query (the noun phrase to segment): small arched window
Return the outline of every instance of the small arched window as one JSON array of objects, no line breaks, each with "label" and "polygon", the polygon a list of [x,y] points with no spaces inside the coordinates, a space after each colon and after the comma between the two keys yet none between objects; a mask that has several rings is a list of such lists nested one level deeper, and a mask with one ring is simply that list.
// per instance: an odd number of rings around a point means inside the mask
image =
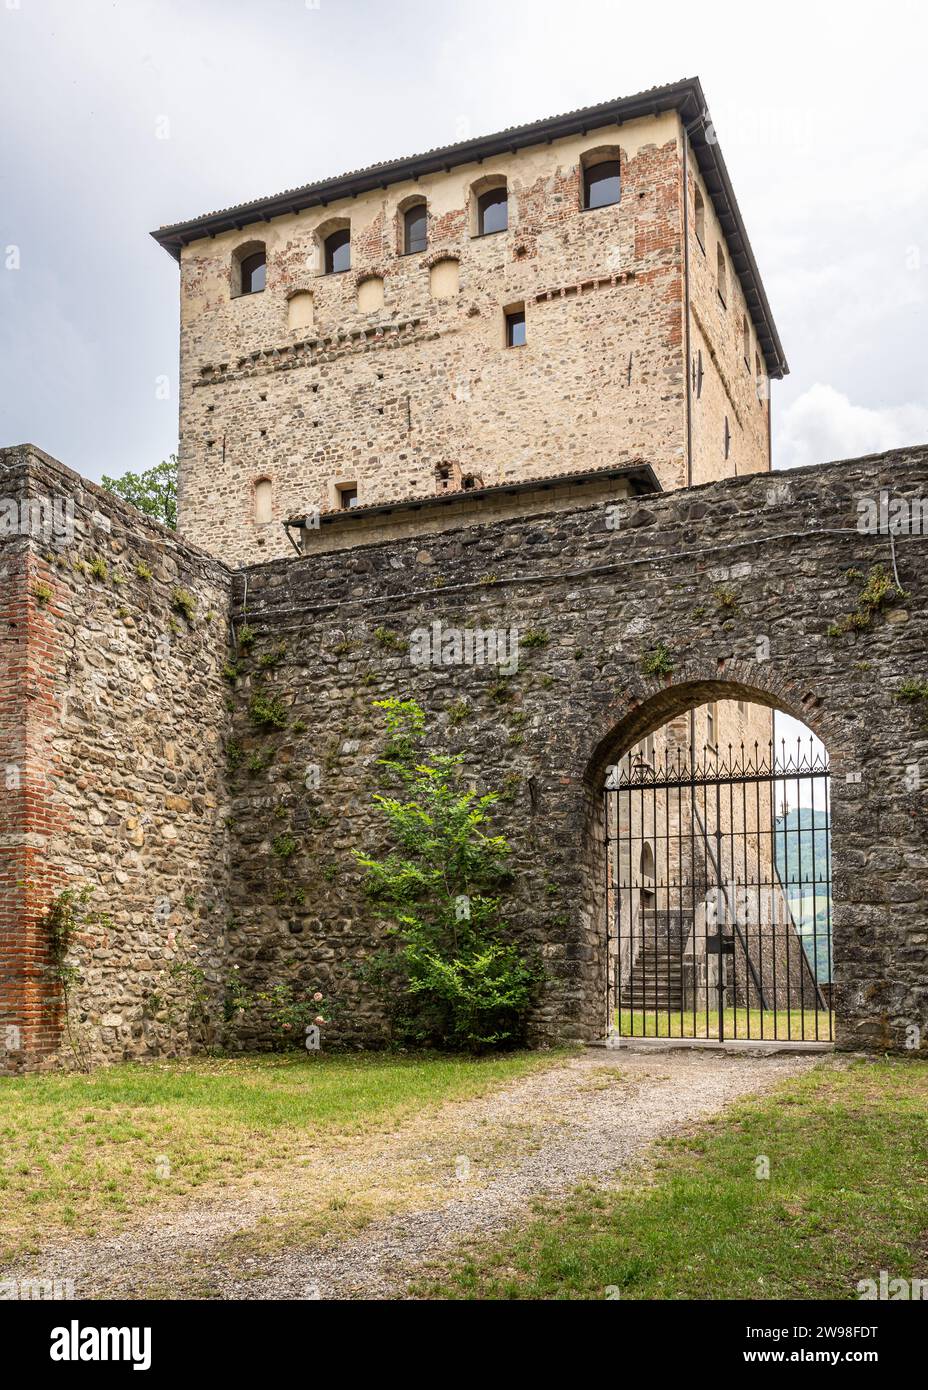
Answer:
[{"label": "small arched window", "polygon": [[427,247],[427,224],[428,216],[426,202],[421,202],[409,207],[404,214],[403,243],[403,253],[407,255],[424,252]]},{"label": "small arched window", "polygon": [[249,242],[237,248],[232,257],[231,290],[233,297],[255,293],[264,290],[266,283],[266,248],[262,242]]},{"label": "small arched window", "polygon": [[724,308],[727,306],[727,270],[725,258],[721,243],[717,244],[717,288],[718,296]]},{"label": "small arched window", "polygon": [[745,366],[750,373],[750,354],[751,350],[750,329],[748,320],[746,315],[742,315],[743,355]]},{"label": "small arched window", "polygon": [[583,174],[583,207],[587,210],[618,203],[620,199],[620,163],[618,158],[602,160],[584,167]]},{"label": "small arched window", "polygon": [[504,184],[488,189],[477,197],[477,236],[508,230],[508,188]]},{"label": "small arched window", "polygon": [[339,273],[349,270],[351,261],[350,252],[350,229],[344,228],[332,232],[324,241],[324,268],[326,274]]},{"label": "small arched window", "polygon": [[696,236],[703,250],[705,250],[705,206],[703,197],[698,187],[695,190],[695,219],[694,228]]}]

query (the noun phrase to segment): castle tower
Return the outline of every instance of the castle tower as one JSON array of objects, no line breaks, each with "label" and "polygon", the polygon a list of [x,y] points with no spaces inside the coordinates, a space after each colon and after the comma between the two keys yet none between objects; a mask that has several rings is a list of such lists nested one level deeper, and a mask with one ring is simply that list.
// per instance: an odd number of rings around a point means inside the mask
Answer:
[{"label": "castle tower", "polygon": [[290,554],[283,523],[302,515],[420,499],[454,489],[484,490],[645,461],[664,490],[769,468],[769,379],[784,376],[786,363],[698,79],[694,79],[345,175],[163,228],[152,235],[181,263],[180,534],[233,564]]}]

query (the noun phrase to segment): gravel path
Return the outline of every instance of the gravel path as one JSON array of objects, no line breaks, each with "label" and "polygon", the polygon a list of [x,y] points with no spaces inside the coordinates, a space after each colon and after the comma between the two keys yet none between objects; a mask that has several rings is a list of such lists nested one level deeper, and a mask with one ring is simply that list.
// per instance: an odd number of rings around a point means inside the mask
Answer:
[{"label": "gravel path", "polygon": [[222,1244],[235,1234],[254,1228],[263,1216],[285,1224],[300,1183],[290,1174],[282,1187],[239,1193],[232,1200],[143,1218],[121,1235],[56,1246],[23,1266],[0,1273],[0,1279],[35,1276],[74,1280],[75,1297],[129,1298],[149,1295],[233,1299],[403,1299],[410,1279],[467,1240],[506,1229],[525,1213],[534,1197],[565,1192],[584,1180],[607,1183],[623,1168],[642,1157],[650,1144],[718,1111],[740,1097],[758,1094],[817,1063],[811,1056],[738,1056],[696,1051],[648,1052],[591,1050],[561,1065],[527,1076],[484,1098],[447,1104],[438,1113],[406,1122],[397,1130],[318,1154],[311,1176],[319,1191],[361,1192],[413,1182],[420,1198],[414,1209],[371,1222],[361,1234],[287,1245],[285,1228],[282,1250],[231,1259]]}]

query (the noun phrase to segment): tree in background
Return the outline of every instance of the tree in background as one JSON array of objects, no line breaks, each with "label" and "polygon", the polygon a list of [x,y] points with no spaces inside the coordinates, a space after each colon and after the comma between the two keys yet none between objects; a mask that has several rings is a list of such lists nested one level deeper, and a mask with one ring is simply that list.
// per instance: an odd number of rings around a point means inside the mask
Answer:
[{"label": "tree in background", "polygon": [[374,703],[385,712],[388,730],[386,756],[379,761],[400,794],[374,796],[397,847],[380,860],[356,851],[357,862],[367,873],[366,891],[388,921],[391,946],[374,959],[367,974],[386,1004],[397,1041],[479,1052],[523,1042],[529,1005],[540,980],[540,971],[510,940],[501,898],[511,881],[506,839],[490,832],[490,812],[498,797],[493,793],[480,794],[461,784],[462,755],[419,754],[416,745],[423,735],[424,713],[415,701],[390,699]]},{"label": "tree in background", "polygon": [[176,453],[153,468],[140,473],[127,472],[118,478],[102,477],[102,486],[111,493],[129,502],[144,513],[172,529],[176,529],[177,519],[177,481],[178,461]]}]

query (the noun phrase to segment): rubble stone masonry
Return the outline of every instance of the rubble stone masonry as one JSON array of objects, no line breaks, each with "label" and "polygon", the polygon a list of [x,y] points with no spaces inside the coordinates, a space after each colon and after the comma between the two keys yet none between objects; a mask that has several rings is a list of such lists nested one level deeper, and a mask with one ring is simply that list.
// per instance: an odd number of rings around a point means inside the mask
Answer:
[{"label": "rubble stone masonry", "polygon": [[[768,468],[766,377],[755,386],[756,336],[751,327],[746,367],[741,327],[748,308],[720,225],[692,159],[688,165],[691,363],[686,361],[683,211],[683,126],[673,111],[492,157],[440,173],[189,242],[181,254],[181,532],[232,564],[288,554],[282,520],[338,505],[338,485],[355,483],[361,505],[433,494],[440,465],[490,485],[647,458],[665,490],[687,484],[686,378],[702,364],[692,420],[692,482]],[[601,153],[621,157],[621,201],[592,211],[582,209],[582,163]],[[481,186],[504,177],[510,194],[508,231],[475,236],[474,199]],[[415,197],[428,203],[428,247],[424,253],[402,255],[402,212]],[[236,264],[244,249],[266,247],[268,283],[258,294],[236,294]],[[321,244],[329,229],[351,225],[351,271],[322,274]],[[505,310],[525,308],[526,344],[505,347]],[[728,262],[725,305],[715,285],[718,244]],[[702,245],[694,230],[697,186],[707,205]],[[256,508],[257,484],[270,484],[270,510]],[[434,268],[453,262],[451,291]]]},{"label": "rubble stone masonry", "polygon": [[[228,865],[223,740],[228,694],[224,676],[230,574],[224,567],[31,446],[0,451],[0,779],[0,974],[0,1063],[11,1067],[163,1055],[188,1049],[190,991],[179,963],[205,971],[204,988],[214,996],[222,990]],[[94,890],[67,959],[80,975],[67,1021],[52,966],[45,913],[61,891]]]},{"label": "rubble stone masonry", "polygon": [[[497,823],[512,845],[514,880],[508,915],[519,938],[538,947],[548,976],[530,1024],[536,1043],[599,1038],[605,1029],[602,791],[604,768],[651,731],[708,700],[750,700],[790,712],[813,727],[831,753],[836,1032],[839,1047],[901,1049],[928,1030],[928,922],[925,914],[927,725],[920,690],[928,678],[924,536],[861,533],[857,505],[861,496],[923,499],[928,488],[928,448],[630,498],[617,483],[618,516],[602,494],[482,522],[466,515],[459,530],[409,535],[251,566],[235,573],[29,446],[0,452],[2,518],[19,517],[0,542],[0,771],[0,1022],[3,1069],[186,1053],[207,1043],[189,988],[194,975],[216,1020],[231,972],[250,990],[278,983],[322,991],[341,1006],[327,1045],[379,1042],[384,1025],[359,969],[382,937],[352,851],[382,849],[383,824],[374,804],[384,737],[375,699],[416,698],[427,713],[429,747],[462,752],[475,784],[500,792]],[[521,639],[515,670],[463,663],[416,666],[410,660],[411,634],[438,621],[446,628],[517,632]],[[78,972],[67,1021],[50,963],[45,911],[62,890],[92,885],[94,915],[73,940],[67,959]],[[864,574],[897,566],[903,593],[878,608],[868,626],[828,635],[856,611]],[[22,501],[62,497],[73,502],[73,536],[22,529]],[[721,612],[711,599],[719,564],[729,565],[736,601]],[[662,679],[642,675],[642,655],[663,644],[673,667]],[[242,1046],[271,1041],[248,1017],[237,1035]],[[271,724],[256,718],[256,696],[277,712]],[[769,659],[758,659],[760,636],[769,639]]]}]

